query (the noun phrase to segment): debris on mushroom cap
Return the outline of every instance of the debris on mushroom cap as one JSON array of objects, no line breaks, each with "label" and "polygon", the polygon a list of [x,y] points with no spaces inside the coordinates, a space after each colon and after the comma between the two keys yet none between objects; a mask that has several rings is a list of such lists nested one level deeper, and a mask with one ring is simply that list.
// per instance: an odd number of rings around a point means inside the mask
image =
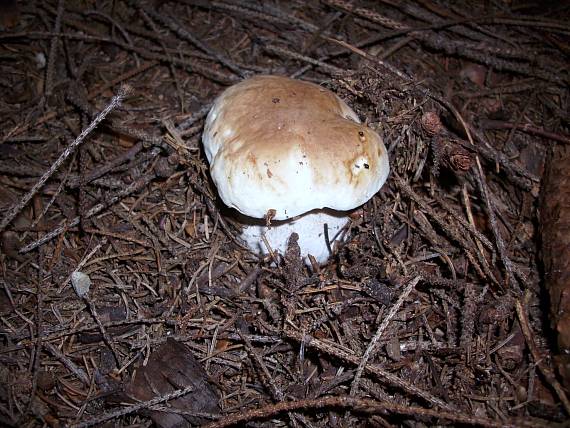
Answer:
[{"label": "debris on mushroom cap", "polygon": [[229,88],[217,98],[206,120],[203,138],[205,152],[210,165],[212,178],[224,203],[251,217],[262,219],[270,209],[275,211],[274,220],[285,220],[312,210],[326,207],[337,210],[350,210],[364,203],[376,193],[386,180],[389,170],[387,151],[379,135],[360,122],[356,114],[334,93],[315,84],[277,76],[259,76],[244,81]]}]

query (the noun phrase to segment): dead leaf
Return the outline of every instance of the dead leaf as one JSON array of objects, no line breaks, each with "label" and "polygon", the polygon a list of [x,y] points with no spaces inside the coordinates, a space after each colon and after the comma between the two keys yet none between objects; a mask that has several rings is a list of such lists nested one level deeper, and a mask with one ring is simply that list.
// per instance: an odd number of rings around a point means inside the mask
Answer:
[{"label": "dead leaf", "polygon": [[[147,365],[138,369],[132,382],[127,386],[126,391],[129,396],[138,400],[145,401],[188,387],[194,387],[192,392],[168,402],[169,407],[187,412],[208,413],[219,414],[220,410],[218,402],[219,398],[215,389],[208,381],[208,375],[187,346],[170,338],[162,345],[153,351]],[[158,427],[165,428],[178,428],[203,424],[209,420],[204,418],[161,411],[150,411],[146,410],[142,413],[148,414]]]}]

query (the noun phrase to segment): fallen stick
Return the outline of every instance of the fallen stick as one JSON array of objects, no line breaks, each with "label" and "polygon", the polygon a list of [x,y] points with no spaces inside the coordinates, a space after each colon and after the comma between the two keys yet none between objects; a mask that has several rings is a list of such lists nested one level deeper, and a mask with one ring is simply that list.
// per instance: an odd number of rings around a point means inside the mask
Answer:
[{"label": "fallen stick", "polygon": [[566,388],[570,388],[570,232],[570,171],[568,167],[570,160],[570,145],[558,144],[553,146],[547,159],[541,194],[540,217],[542,240],[542,259],[544,266],[544,282],[550,296],[550,313],[551,325],[557,334],[558,348],[559,353],[555,358],[556,366]]}]

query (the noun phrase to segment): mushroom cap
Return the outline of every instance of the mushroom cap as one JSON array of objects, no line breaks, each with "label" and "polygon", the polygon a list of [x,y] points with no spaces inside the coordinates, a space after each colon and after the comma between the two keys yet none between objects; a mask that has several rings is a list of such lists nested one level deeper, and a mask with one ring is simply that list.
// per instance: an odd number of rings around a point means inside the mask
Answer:
[{"label": "mushroom cap", "polygon": [[225,90],[216,100],[206,119],[203,140],[206,155],[210,165],[212,178],[224,203],[245,215],[261,219],[271,211],[272,219],[282,220],[294,217],[314,209],[329,208],[336,210],[350,210],[366,202],[382,187],[389,173],[388,155],[381,138],[377,133],[361,123],[354,111],[332,92],[315,84],[278,76],[258,76],[243,81]]}]

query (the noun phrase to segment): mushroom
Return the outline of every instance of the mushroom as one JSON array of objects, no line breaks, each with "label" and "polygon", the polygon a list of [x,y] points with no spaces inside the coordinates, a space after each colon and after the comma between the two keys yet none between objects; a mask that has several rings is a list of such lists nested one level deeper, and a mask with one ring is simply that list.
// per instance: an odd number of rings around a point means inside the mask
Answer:
[{"label": "mushroom", "polygon": [[295,232],[299,235],[298,243],[306,263],[309,253],[320,263],[326,262],[330,255],[330,244],[348,223],[350,211],[367,202],[383,185],[389,173],[388,155],[380,135],[361,123],[355,112],[334,93],[315,84],[278,76],[266,75],[247,79],[225,90],[215,101],[205,123],[203,143],[213,181],[223,202],[241,213],[240,220],[244,227],[241,237],[252,251],[260,255],[267,255],[270,249],[284,254],[291,234]]}]

